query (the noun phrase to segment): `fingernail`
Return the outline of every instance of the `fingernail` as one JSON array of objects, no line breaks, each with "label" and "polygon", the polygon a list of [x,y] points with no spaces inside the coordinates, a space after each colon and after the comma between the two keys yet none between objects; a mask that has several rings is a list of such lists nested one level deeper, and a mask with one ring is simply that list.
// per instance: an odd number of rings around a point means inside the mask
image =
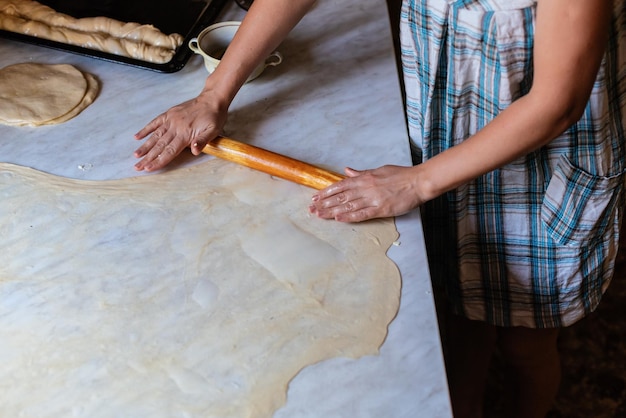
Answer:
[{"label": "fingernail", "polygon": [[313,202],[317,202],[319,199],[319,195],[316,194],[312,196],[312,200]]}]

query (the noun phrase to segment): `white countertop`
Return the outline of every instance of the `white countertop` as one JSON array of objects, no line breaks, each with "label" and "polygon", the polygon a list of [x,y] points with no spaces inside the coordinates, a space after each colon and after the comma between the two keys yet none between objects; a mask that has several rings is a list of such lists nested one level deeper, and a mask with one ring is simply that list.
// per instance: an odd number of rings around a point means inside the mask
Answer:
[{"label": "white countertop", "polygon": [[[268,68],[257,80],[244,86],[232,105],[226,133],[230,137],[340,172],[347,166],[362,169],[388,164],[410,165],[411,161],[386,6],[383,0],[347,0],[343,2],[319,2],[278,49],[285,56],[281,66]],[[401,245],[390,248],[388,253],[400,269],[403,282],[401,306],[379,355],[353,360],[338,358],[307,367],[290,384],[287,405],[275,413],[275,418],[318,417],[382,418],[451,417],[444,368],[419,214],[415,211],[396,220]],[[165,74],[11,41],[0,38],[0,67],[21,62],[69,63],[93,74],[101,81],[102,90],[96,102],[76,118],[60,125],[35,128],[0,127],[0,161],[32,167],[45,172],[72,178],[98,180],[147,175],[135,171],[132,153],[139,143],[132,136],[148,121],[171,106],[195,96],[202,87],[206,75],[201,58],[195,55],[181,72]],[[239,20],[244,13],[233,3],[228,5],[219,20]],[[187,152],[173,165],[186,165],[207,160],[210,156],[194,157]]]}]

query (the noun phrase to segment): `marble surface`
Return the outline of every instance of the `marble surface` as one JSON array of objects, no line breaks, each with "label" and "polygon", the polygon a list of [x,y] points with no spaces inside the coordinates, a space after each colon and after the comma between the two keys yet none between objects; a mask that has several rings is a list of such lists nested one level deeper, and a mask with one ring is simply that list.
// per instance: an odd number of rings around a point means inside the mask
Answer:
[{"label": "marble surface", "polygon": [[[386,5],[382,0],[348,0],[344,2],[319,2],[278,49],[284,56],[283,64],[268,69],[259,78],[244,86],[232,105],[225,134],[242,141],[338,171],[347,165],[358,169],[375,167],[386,163],[410,165],[410,157]],[[287,404],[275,413],[275,418],[292,417],[451,417],[448,394],[419,215],[416,211],[396,219],[400,245],[391,247],[388,253],[401,270],[403,285],[400,312],[389,327],[389,334],[379,355],[353,360],[337,358],[305,368],[290,384]],[[103,86],[97,101],[75,119],[61,125],[36,128],[0,127],[0,161],[27,166],[56,175],[79,179],[101,180],[146,175],[135,171],[132,153],[138,145],[132,135],[152,118],[169,107],[196,95],[202,86],[206,73],[200,57],[194,56],[182,71],[172,74],[164,74],[15,42],[0,38],[0,67],[20,62],[69,63],[95,75]],[[234,3],[228,5],[218,20],[238,20],[244,14]],[[184,154],[172,167],[196,164],[213,157]]]}]

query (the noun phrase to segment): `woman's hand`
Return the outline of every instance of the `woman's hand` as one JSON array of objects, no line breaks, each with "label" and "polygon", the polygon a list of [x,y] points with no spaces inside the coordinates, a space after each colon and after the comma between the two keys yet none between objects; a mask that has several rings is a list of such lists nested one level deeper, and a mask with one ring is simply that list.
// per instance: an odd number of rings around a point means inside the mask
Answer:
[{"label": "woman's hand", "polygon": [[227,106],[218,106],[208,92],[204,92],[197,97],[174,107],[155,118],[134,136],[138,140],[149,138],[134,152],[134,156],[142,159],[134,166],[137,171],[153,171],[163,168],[188,146],[194,155],[199,155],[208,142],[212,140],[220,134],[227,118]]},{"label": "woman's hand", "polygon": [[360,171],[349,168],[345,168],[347,178],[328,187],[312,196],[313,203],[309,207],[310,212],[322,218],[333,219],[343,222],[358,222],[376,218],[381,218],[401,215],[408,212],[424,202],[420,197],[416,185],[415,167],[403,167],[391,165],[387,165],[376,169]]},{"label": "woman's hand", "polygon": [[134,167],[138,170],[151,171],[161,169],[170,162],[186,147],[190,147],[193,155],[199,155],[206,144],[220,134],[226,120],[228,107],[243,84],[255,67],[273,51],[314,4],[315,0],[260,0],[251,6],[236,34],[216,69],[207,79],[202,93],[196,98],[174,107],[153,120],[134,136],[139,140],[149,137],[145,143],[136,150],[134,156],[141,159]]}]

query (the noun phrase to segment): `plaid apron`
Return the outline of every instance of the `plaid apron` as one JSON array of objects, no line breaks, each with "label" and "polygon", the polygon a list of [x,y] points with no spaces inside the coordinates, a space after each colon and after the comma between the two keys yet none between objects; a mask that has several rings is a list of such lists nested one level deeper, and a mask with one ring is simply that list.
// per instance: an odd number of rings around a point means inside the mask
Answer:
[{"label": "plaid apron", "polygon": [[[617,0],[611,40],[589,102],[580,121],[547,145],[424,205],[422,211],[425,235],[433,284],[444,289],[454,311],[471,319],[480,320],[499,326],[521,326],[543,328],[569,326],[596,308],[613,274],[623,202],[625,144],[624,131],[625,72],[626,31],[622,1]],[[401,16],[401,50],[406,93],[406,109],[412,148],[417,159],[424,161],[466,139],[483,127],[515,100],[528,92],[532,84],[532,55],[536,9],[536,0],[404,0]]]}]

